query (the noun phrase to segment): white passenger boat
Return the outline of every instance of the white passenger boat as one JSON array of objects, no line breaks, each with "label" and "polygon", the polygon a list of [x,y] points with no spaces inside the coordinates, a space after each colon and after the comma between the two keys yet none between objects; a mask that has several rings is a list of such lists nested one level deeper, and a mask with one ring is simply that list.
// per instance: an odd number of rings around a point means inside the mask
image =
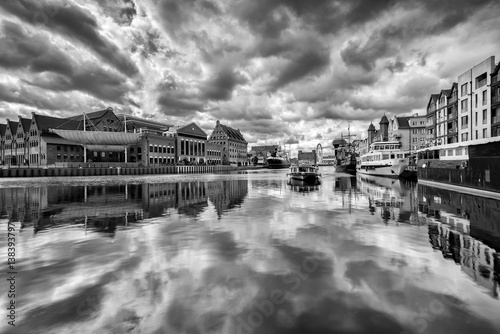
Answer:
[{"label": "white passenger boat", "polygon": [[401,150],[401,143],[398,141],[384,141],[382,142],[375,142],[371,144],[369,152],[363,155],[358,159],[357,166],[357,173],[377,176],[392,177],[396,178],[402,176],[409,164],[408,154]]},{"label": "white passenger boat", "polygon": [[292,179],[304,181],[317,181],[321,176],[321,174],[319,174],[319,169],[317,166],[313,165],[301,165],[299,166],[295,165],[290,167],[290,173],[286,174]]}]

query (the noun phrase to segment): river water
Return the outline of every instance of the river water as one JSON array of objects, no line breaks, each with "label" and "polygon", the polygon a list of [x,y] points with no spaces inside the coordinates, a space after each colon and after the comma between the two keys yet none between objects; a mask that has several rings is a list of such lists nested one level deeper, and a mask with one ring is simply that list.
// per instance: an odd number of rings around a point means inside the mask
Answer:
[{"label": "river water", "polygon": [[[9,282],[0,282],[3,316],[0,331],[6,333],[274,333],[500,333],[500,269],[500,202],[384,178],[336,175],[330,167],[322,167],[323,180],[317,185],[289,184],[285,171],[267,170],[215,175],[115,176],[86,178],[0,179],[1,228],[0,245],[5,258],[8,226],[15,227],[15,283],[15,298],[8,297]],[[15,300],[15,328],[8,324],[9,306]],[[2,273],[9,272],[6,261],[2,261]]]}]

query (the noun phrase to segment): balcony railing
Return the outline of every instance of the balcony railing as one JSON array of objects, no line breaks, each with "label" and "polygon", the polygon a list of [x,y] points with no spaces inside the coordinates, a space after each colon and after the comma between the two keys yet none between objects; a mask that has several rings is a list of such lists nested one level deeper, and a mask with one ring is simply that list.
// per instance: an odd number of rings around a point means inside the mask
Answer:
[{"label": "balcony railing", "polygon": [[482,124],[486,124],[487,123],[487,119],[482,119]]},{"label": "balcony railing", "polygon": [[492,119],[492,124],[499,123],[500,123],[500,116],[494,116]]},{"label": "balcony railing", "polygon": [[468,126],[468,124],[463,124],[462,126],[461,124],[461,129],[468,129],[469,124]]},{"label": "balcony railing", "polygon": [[485,98],[482,102],[482,104],[484,107],[487,103],[487,101]]},{"label": "balcony railing", "polygon": [[457,133],[457,129],[455,128],[451,128],[453,129],[448,129],[448,134],[452,134]]},{"label": "balcony railing", "polygon": [[454,111],[456,112],[449,113],[448,115],[448,119],[454,118],[458,116],[458,112]]},{"label": "balcony railing", "polygon": [[495,103],[500,102],[500,95],[496,95],[498,96],[494,96],[491,98],[491,102],[492,104]]}]

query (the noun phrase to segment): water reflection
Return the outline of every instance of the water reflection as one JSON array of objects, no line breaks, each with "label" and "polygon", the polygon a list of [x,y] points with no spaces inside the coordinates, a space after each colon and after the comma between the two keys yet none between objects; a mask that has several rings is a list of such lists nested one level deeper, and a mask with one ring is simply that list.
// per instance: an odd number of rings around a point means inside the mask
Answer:
[{"label": "water reflection", "polygon": [[418,186],[420,212],[428,219],[429,240],[433,248],[442,252],[444,258],[451,260],[460,265],[463,271],[476,282],[489,290],[494,297],[498,297],[499,293],[500,271],[500,232],[499,215],[500,203],[496,200],[444,190],[422,185]]},{"label": "water reflection", "polygon": [[416,183],[407,181],[400,179],[387,178],[361,174],[357,175],[359,188],[369,199],[368,208],[371,214],[375,214],[377,207],[383,221],[387,224],[391,221],[401,223],[420,224],[417,212],[416,197]]},{"label": "water reflection", "polygon": [[298,180],[290,178],[287,183],[290,187],[291,190],[298,192],[308,192],[315,191],[319,190],[319,186],[321,185],[321,181],[316,179],[317,180],[310,181]]},{"label": "water reflection", "polygon": [[146,219],[161,217],[174,208],[178,213],[191,217],[196,217],[206,210],[209,202],[214,206],[218,216],[238,205],[242,204],[248,191],[247,180],[219,180],[208,182],[149,183],[138,184],[67,186],[69,187],[48,186],[36,188],[6,188],[0,189],[0,210],[2,217],[14,222],[21,221],[21,230],[32,226],[35,233],[49,228],[60,227],[67,225],[79,225],[95,231],[113,234],[118,226],[125,226]]}]

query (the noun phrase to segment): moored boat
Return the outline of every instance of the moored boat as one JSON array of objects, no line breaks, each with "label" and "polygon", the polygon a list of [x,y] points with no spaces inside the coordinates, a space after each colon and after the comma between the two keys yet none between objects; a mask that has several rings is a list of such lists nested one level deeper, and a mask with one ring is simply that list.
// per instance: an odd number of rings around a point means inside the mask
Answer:
[{"label": "moored boat", "polygon": [[377,176],[391,177],[396,178],[404,176],[408,171],[409,161],[408,154],[401,150],[401,143],[398,141],[382,141],[371,143],[369,152],[359,157],[357,163],[356,169],[358,173]]},{"label": "moored boat", "polygon": [[291,166],[291,162],[290,162],[286,153],[286,152],[279,150],[281,149],[276,149],[275,152],[271,153],[267,158],[267,167],[271,169],[279,169],[288,168]]},{"label": "moored boat", "polygon": [[317,166],[313,165],[295,165],[290,167],[290,173],[287,174],[290,178],[291,179],[310,182],[314,182],[320,179],[321,175],[319,172],[319,168]]}]

